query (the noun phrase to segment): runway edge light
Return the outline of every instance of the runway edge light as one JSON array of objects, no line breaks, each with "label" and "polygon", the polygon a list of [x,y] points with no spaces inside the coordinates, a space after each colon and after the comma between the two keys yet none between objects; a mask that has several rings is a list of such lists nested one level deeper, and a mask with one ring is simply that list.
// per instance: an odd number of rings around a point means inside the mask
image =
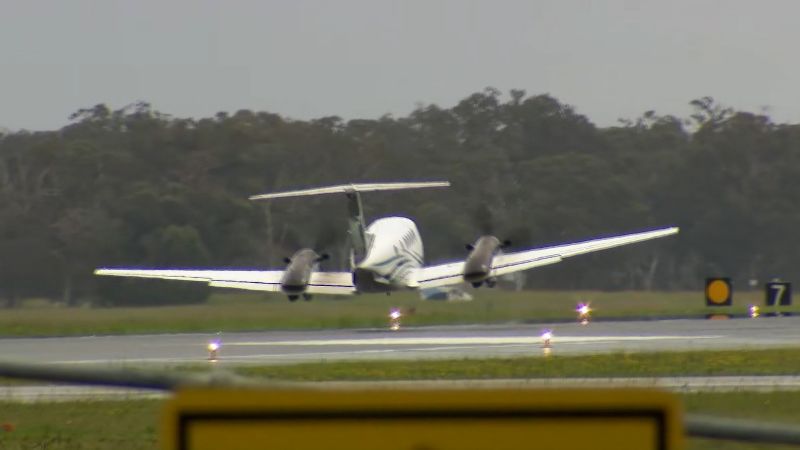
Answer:
[{"label": "runway edge light", "polygon": [[390,309],[389,318],[389,329],[392,331],[398,331],[401,326],[401,320],[403,315],[401,309],[394,307]]},{"label": "runway edge light", "polygon": [[208,356],[208,360],[214,362],[218,360],[219,356],[219,351],[221,347],[221,340],[218,336],[208,342],[207,346]]},{"label": "runway edge light", "polygon": [[575,310],[577,314],[578,323],[582,325],[587,325],[590,319],[592,310],[589,302],[585,303],[581,302],[577,306]]},{"label": "runway edge light", "polygon": [[553,333],[551,329],[547,328],[542,331],[541,335],[542,345],[543,348],[551,348],[552,344]]}]

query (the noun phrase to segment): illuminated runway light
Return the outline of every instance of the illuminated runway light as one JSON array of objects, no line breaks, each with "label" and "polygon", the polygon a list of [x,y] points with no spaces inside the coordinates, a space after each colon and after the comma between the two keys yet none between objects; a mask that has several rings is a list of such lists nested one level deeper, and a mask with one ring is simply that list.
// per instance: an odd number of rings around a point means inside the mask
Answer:
[{"label": "illuminated runway light", "polygon": [[389,315],[389,326],[390,330],[395,331],[399,330],[401,323],[402,313],[399,308],[391,308]]},{"label": "illuminated runway light", "polygon": [[208,361],[217,361],[219,356],[219,351],[221,347],[221,341],[218,339],[213,339],[207,344],[208,356]]},{"label": "illuminated runway light", "polygon": [[582,325],[586,325],[589,323],[590,317],[592,310],[588,303],[579,303],[576,308],[576,312],[578,316],[578,322]]},{"label": "illuminated runway light", "polygon": [[550,348],[552,343],[553,332],[549,329],[544,329],[541,335],[542,344],[543,348]]},{"label": "illuminated runway light", "polygon": [[751,318],[756,318],[760,316],[760,308],[756,305],[750,305],[749,308],[749,314]]}]

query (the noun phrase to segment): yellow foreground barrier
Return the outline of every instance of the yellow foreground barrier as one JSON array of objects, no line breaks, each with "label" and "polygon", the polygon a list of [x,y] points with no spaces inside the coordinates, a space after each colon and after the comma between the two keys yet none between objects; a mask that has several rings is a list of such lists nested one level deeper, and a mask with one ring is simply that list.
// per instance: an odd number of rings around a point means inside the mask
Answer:
[{"label": "yellow foreground barrier", "polygon": [[679,401],[671,393],[644,389],[544,389],[399,390],[263,390],[210,388],[180,390],[166,406],[162,429],[162,444],[167,450],[242,449],[322,450],[394,450],[425,449],[448,450],[511,450],[536,448],[568,450],[574,449],[613,450],[679,449],[683,447],[683,426]]}]

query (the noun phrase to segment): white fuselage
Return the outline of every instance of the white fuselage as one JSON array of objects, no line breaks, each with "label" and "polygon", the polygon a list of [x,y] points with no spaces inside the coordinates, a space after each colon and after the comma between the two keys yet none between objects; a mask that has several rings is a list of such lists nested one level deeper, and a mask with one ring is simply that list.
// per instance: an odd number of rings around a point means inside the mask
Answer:
[{"label": "white fuselage", "polygon": [[354,266],[354,283],[358,291],[365,292],[386,292],[394,290],[417,287],[417,272],[423,264],[423,244],[415,223],[410,219],[402,217],[387,217],[375,221],[369,225],[365,231],[366,243],[366,256]]}]

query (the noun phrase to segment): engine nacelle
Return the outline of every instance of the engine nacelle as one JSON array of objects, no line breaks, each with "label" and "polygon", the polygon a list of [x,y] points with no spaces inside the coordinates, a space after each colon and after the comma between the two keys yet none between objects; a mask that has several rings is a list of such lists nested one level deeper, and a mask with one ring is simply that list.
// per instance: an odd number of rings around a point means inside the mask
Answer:
[{"label": "engine nacelle", "polygon": [[289,301],[295,301],[302,295],[305,300],[311,300],[311,295],[306,292],[312,273],[320,261],[328,260],[329,255],[325,254],[320,255],[311,249],[305,248],[294,253],[291,258],[285,258],[284,261],[287,265],[281,281],[281,290],[288,295]]},{"label": "engine nacelle", "polygon": [[483,235],[473,244],[468,244],[466,247],[470,252],[465,262],[463,276],[464,280],[470,283],[475,287],[478,287],[485,282],[489,287],[494,287],[496,280],[491,276],[492,261],[495,255],[502,249],[511,243],[507,241],[500,241],[497,237],[489,235]]}]

